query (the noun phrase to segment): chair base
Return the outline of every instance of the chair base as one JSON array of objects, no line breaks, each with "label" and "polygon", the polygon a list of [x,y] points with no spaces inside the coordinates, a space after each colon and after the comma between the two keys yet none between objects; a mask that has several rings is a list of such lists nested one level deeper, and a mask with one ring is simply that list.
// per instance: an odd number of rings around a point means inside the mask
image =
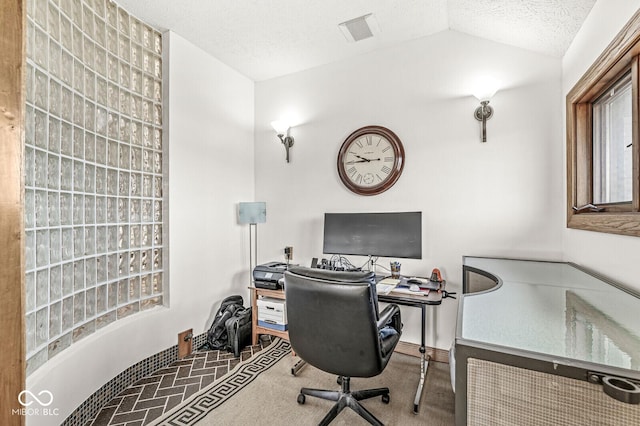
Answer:
[{"label": "chair base", "polygon": [[337,401],[336,403],[319,424],[320,426],[328,425],[345,407],[349,407],[366,420],[373,425],[384,426],[379,420],[363,406],[358,402],[362,400],[374,397],[381,396],[384,403],[389,403],[389,388],[380,388],[363,390],[351,392],[350,387],[350,377],[340,376],[338,381],[342,386],[342,391],[333,391],[317,389],[302,388],[298,397],[298,403],[304,404],[305,395],[333,401]]}]

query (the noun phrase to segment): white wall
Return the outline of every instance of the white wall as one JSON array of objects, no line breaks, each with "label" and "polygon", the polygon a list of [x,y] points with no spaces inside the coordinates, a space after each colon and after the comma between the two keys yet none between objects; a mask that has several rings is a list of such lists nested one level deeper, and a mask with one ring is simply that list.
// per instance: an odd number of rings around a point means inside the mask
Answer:
[{"label": "white wall", "polygon": [[164,39],[165,58],[170,86],[165,92],[169,121],[167,127],[169,146],[169,195],[170,257],[168,273],[171,284],[170,303],[168,307],[158,308],[120,320],[91,335],[55,357],[27,378],[27,388],[36,394],[44,389],[52,392],[55,402],[48,408],[58,410],[58,416],[34,416],[28,418],[28,425],[57,425],[95,391],[122,371],[141,360],[177,343],[177,334],[192,327],[195,334],[203,333],[215,306],[224,296],[237,293],[248,299],[248,263],[247,230],[236,223],[236,206],[239,201],[253,200],[254,182],[253,137],[254,83],[175,34],[169,32]]},{"label": "white wall", "polygon": [[[637,256],[640,251],[640,237],[614,235],[571,229],[566,229],[563,234],[563,242],[565,259],[585,266],[636,290],[640,290],[640,263]],[[598,0],[580,31],[563,59],[563,112],[566,95],[576,83],[640,7],[640,0]],[[566,183],[566,169],[564,178]]]},{"label": "white wall", "polygon": [[[392,48],[276,79],[256,83],[255,137],[256,167],[256,200],[267,201],[267,223],[260,225],[260,262],[281,259],[284,246],[294,246],[294,263],[308,265],[313,257],[322,257],[322,221],[324,212],[387,211],[423,211],[423,260],[402,260],[404,275],[429,275],[433,267],[439,267],[449,283],[448,290],[461,292],[461,259],[464,254],[561,259],[563,216],[562,162],[564,147],[561,129],[561,62],[557,59],[454,32],[447,31]],[[336,169],[336,156],[344,139],[357,128],[375,124],[385,126],[397,133],[406,148],[406,164],[403,174],[394,187],[379,196],[363,197],[351,193],[341,184]],[[488,123],[488,143],[479,143],[479,124],[472,115],[479,102],[471,96],[474,79],[486,73],[502,81],[501,90],[493,97],[494,116]],[[457,302],[449,299],[433,311],[437,340],[427,342],[431,347],[448,348],[454,336]],[[285,152],[268,123],[285,115],[292,115],[296,125],[290,131],[295,140],[289,165],[284,161]],[[406,307],[403,311],[404,340],[419,343],[419,310]],[[390,258],[379,261],[388,268]]]}]

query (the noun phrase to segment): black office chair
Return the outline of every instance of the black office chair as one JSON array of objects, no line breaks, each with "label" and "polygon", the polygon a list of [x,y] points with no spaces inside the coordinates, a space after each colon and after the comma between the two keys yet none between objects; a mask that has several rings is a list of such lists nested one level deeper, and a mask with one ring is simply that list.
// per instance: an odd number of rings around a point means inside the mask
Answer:
[{"label": "black office chair", "polygon": [[285,289],[289,339],[293,349],[299,357],[322,371],[337,375],[342,390],[336,391],[302,388],[297,400],[302,405],[305,401],[305,395],[317,397],[337,402],[319,424],[327,425],[347,406],[374,425],[383,424],[358,402],[364,399],[381,396],[384,403],[389,403],[389,388],[350,391],[350,377],[372,377],[381,373],[386,366],[400,337],[402,326],[398,305],[388,305],[379,315],[374,272],[345,272],[297,267],[292,267],[285,274]]}]

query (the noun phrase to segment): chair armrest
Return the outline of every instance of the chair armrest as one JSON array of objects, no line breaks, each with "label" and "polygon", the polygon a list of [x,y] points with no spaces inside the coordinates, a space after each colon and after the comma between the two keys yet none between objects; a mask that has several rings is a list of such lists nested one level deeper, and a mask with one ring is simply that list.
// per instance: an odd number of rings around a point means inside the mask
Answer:
[{"label": "chair armrest", "polygon": [[401,316],[400,309],[397,304],[391,304],[386,306],[384,310],[380,314],[379,320],[377,321],[377,325],[378,331],[385,327],[389,325],[389,321],[391,321],[391,326],[398,331],[402,330]]}]

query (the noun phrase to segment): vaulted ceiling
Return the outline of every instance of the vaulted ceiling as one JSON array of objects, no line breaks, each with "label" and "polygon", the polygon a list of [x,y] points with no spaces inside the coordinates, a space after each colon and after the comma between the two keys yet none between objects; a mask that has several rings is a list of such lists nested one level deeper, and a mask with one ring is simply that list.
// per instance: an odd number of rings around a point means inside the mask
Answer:
[{"label": "vaulted ceiling", "polygon": [[[380,49],[449,29],[557,57],[561,57],[569,46],[594,4],[596,0],[317,0],[190,0],[186,1],[166,0],[115,0],[119,5],[141,19],[163,30],[171,30],[238,71],[255,81],[265,80]],[[373,37],[357,42],[347,42],[337,24],[369,13],[373,14],[381,31]]]}]

